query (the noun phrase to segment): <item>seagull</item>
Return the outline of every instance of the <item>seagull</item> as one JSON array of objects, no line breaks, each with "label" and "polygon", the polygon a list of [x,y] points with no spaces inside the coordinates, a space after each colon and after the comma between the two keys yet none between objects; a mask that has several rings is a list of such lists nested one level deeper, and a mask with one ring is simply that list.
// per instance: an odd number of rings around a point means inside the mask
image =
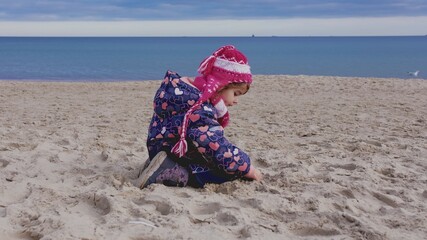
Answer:
[{"label": "seagull", "polygon": [[418,77],[418,75],[420,71],[418,70],[414,72],[408,72],[408,75],[415,77]]}]

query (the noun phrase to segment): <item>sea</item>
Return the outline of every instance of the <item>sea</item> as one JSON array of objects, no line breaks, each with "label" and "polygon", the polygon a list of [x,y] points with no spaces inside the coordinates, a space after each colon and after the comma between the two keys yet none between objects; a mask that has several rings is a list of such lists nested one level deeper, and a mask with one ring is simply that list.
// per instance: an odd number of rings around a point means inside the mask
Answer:
[{"label": "sea", "polygon": [[[265,37],[249,36],[247,37],[0,37],[0,79],[9,80],[78,81],[133,81],[162,79],[166,70],[172,70],[183,76],[195,76],[200,62],[221,46],[229,44],[234,45],[248,57],[253,74],[272,75],[303,75],[392,78],[414,78],[427,79],[427,36],[354,37]],[[419,70],[418,77],[411,73]]]}]

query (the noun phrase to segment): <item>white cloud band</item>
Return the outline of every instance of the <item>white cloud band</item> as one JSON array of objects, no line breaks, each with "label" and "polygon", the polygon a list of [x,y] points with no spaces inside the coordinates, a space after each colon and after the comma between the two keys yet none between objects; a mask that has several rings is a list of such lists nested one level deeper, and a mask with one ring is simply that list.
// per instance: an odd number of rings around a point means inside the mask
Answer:
[{"label": "white cloud band", "polygon": [[383,17],[375,18],[371,17],[361,18],[304,18],[282,19],[244,20],[206,20],[190,21],[186,20],[176,21],[42,21],[38,22],[14,21],[0,21],[0,36],[249,36],[253,34],[257,36],[372,36],[409,35],[423,35],[427,34],[427,16],[423,17]]}]

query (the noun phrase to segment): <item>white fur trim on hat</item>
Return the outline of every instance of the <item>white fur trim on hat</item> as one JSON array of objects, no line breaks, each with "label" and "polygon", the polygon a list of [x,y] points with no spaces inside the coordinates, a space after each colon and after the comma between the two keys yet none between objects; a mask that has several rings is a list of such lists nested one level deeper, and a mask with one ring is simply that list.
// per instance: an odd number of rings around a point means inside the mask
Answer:
[{"label": "white fur trim on hat", "polygon": [[242,64],[235,62],[230,61],[225,59],[220,58],[216,58],[214,63],[214,67],[220,68],[231,72],[234,72],[242,74],[251,74],[250,67],[250,66],[246,64]]}]

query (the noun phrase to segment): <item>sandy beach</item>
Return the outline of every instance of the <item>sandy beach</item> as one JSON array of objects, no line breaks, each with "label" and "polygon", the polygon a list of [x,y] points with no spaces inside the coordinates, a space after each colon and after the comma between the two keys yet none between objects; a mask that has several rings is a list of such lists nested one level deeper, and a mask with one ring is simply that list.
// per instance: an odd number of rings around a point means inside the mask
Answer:
[{"label": "sandy beach", "polygon": [[152,99],[160,81],[92,83],[76,82],[36,82],[0,81],[0,239],[270,239],[427,239],[427,80],[387,79],[299,76],[255,76],[249,93],[241,97],[239,105],[230,109],[231,123],[225,132],[228,139],[247,152],[255,165],[264,175],[263,182],[236,181],[220,185],[209,185],[203,189],[166,187],[162,185],[152,185],[142,191],[131,184],[148,155],[145,143],[148,125],[152,114]]}]

